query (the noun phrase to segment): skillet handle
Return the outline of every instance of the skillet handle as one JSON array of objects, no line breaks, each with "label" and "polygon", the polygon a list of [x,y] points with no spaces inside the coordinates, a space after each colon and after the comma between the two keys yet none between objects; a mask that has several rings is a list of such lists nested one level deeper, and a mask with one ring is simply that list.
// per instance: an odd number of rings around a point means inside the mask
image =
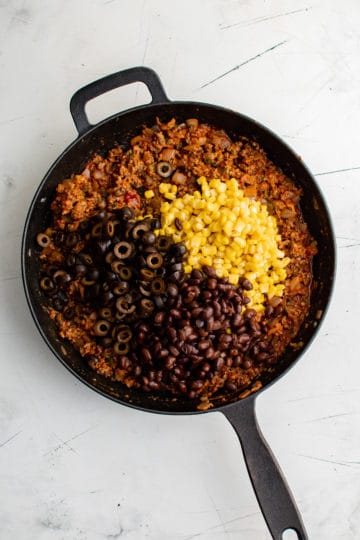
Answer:
[{"label": "skillet handle", "polygon": [[249,475],[260,507],[270,532],[274,540],[283,540],[283,534],[287,529],[294,530],[300,540],[309,540],[300,515],[285,479],[276,461],[259,428],[255,413],[255,398],[249,397],[237,405],[233,404],[221,410],[233,427],[237,434],[240,441]]},{"label": "skillet handle", "polygon": [[169,101],[167,97],[161,82],[157,74],[150,68],[139,66],[114,73],[91,83],[78,90],[71,99],[70,104],[70,111],[80,137],[93,126],[88,119],[85,110],[86,103],[91,100],[107,92],[123,86],[137,82],[143,82],[147,87],[151,95],[152,99],[151,103],[164,103]]}]

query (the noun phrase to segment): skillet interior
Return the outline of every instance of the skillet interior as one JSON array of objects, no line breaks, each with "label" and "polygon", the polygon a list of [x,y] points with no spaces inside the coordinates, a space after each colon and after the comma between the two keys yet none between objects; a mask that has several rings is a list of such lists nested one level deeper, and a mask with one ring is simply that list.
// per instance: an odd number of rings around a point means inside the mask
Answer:
[{"label": "skillet interior", "polygon": [[[49,318],[42,307],[43,299],[39,286],[39,264],[34,254],[36,234],[46,228],[50,221],[50,203],[54,196],[57,184],[74,173],[82,170],[94,153],[105,154],[109,149],[118,145],[126,148],[131,138],[137,134],[144,125],[152,126],[157,116],[164,122],[174,117],[179,121],[192,117],[224,130],[235,140],[243,135],[259,143],[270,159],[284,171],[303,191],[301,208],[311,234],[318,244],[319,252],[313,263],[313,281],[310,312],[295,340],[303,345],[296,349],[288,347],[272,374],[263,374],[262,382],[264,388],[275,380],[297,359],[313,338],[329,302],[334,276],[335,256],[334,239],[327,209],[321,194],[311,174],[292,150],[273,133],[251,119],[221,107],[191,102],[171,102],[137,108],[112,117],[99,124],[68,147],[50,169],[37,190],[30,208],[24,230],[22,250],[22,273],[27,299],[34,319],[41,334],[50,348],[62,363],[81,380],[102,394],[117,401],[137,408],[166,413],[186,413],[197,412],[194,402],[169,396],[158,396],[128,389],[95,373],[69,344],[58,338],[55,325]],[[231,396],[219,396],[211,399],[215,408],[238,400],[235,394]]]}]

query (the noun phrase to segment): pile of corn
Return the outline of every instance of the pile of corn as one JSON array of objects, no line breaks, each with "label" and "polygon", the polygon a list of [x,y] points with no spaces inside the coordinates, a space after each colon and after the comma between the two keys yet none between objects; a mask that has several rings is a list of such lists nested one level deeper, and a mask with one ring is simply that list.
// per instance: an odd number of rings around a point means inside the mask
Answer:
[{"label": "pile of corn", "polygon": [[287,265],[290,261],[278,247],[278,243],[281,239],[278,233],[276,219],[268,213],[266,205],[245,196],[235,179],[224,181],[213,179],[208,182],[204,176],[197,180],[201,190],[176,198],[176,185],[163,183],[159,187],[160,192],[170,202],[164,202],[161,207],[162,228],[157,233],[172,236],[175,242],[182,242],[187,246],[188,254],[185,273],[206,264],[213,267],[219,277],[227,277],[232,284],[237,284],[240,277],[245,277],[252,283],[253,289],[248,292],[252,307],[260,312],[263,308],[265,297],[281,296],[283,292]]}]

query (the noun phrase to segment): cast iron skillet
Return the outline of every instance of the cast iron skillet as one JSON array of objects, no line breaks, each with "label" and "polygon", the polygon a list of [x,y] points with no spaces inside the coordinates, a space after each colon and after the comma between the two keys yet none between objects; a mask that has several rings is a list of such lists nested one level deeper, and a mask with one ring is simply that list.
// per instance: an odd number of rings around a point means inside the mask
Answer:
[{"label": "cast iron skillet", "polygon": [[[173,414],[199,413],[194,402],[170,396],[149,395],[113,382],[93,372],[71,346],[57,337],[55,326],[43,310],[43,299],[39,286],[39,263],[34,254],[36,233],[45,229],[50,219],[50,204],[58,183],[72,174],[81,170],[94,153],[103,153],[117,145],[126,146],[144,125],[152,126],[157,116],[164,122],[174,117],[179,121],[192,117],[225,130],[235,141],[241,134],[257,141],[265,150],[270,159],[282,169],[303,191],[301,207],[311,233],[318,243],[319,251],[313,262],[313,280],[310,312],[297,337],[299,348],[286,350],[274,372],[263,377],[262,390],[282,376],[296,361],[315,335],[329,302],[334,278],[335,261],[334,238],[327,208],[320,192],[311,174],[296,154],[276,135],[250,118],[221,107],[195,102],[173,102],[168,99],[156,73],[149,68],[135,67],[106,77],[90,84],[76,92],[71,100],[70,108],[79,136],[62,154],[52,166],[41,183],[34,197],[27,216],[22,243],[22,274],[27,300],[34,320],[42,336],[54,354],[71,372],[86,384],[101,394],[118,402],[144,411]],[[226,416],[236,431],[242,447],[248,471],[261,509],[270,531],[274,539],[281,539],[284,530],[293,529],[301,540],[305,540],[307,535],[299,513],[282,474],[259,429],[255,414],[255,401],[258,391],[241,400],[237,394],[213,398],[211,410],[220,411]],[[84,107],[88,101],[108,91],[138,81],[145,83],[153,99],[150,104],[133,108],[115,115],[94,126],[89,123]]]}]

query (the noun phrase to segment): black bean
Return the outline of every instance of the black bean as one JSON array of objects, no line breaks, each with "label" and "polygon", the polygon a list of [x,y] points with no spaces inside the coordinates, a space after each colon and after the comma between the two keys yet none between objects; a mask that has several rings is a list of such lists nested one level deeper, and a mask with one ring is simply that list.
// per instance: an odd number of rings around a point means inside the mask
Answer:
[{"label": "black bean", "polygon": [[213,290],[217,288],[218,284],[216,279],[211,277],[211,278],[208,279],[206,285],[209,290]]},{"label": "black bean", "polygon": [[178,231],[181,231],[183,228],[182,224],[179,218],[175,218],[174,222],[175,226]]},{"label": "black bean", "polygon": [[215,269],[208,265],[203,265],[202,269],[206,276],[212,277],[216,277],[216,274]]},{"label": "black bean", "polygon": [[210,340],[202,340],[198,343],[198,347],[200,351],[205,350],[210,347],[212,343],[211,342]]},{"label": "black bean", "polygon": [[119,367],[122,369],[127,369],[131,366],[131,362],[129,358],[126,356],[122,356],[119,361]]},{"label": "black bean", "polygon": [[169,349],[170,353],[174,356],[177,357],[180,353],[179,351],[175,346],[171,345],[170,344]]},{"label": "black bean", "polygon": [[152,359],[152,355],[149,349],[150,348],[143,347],[140,352],[141,356],[146,363],[151,363]]},{"label": "black bean", "polygon": [[197,269],[193,269],[191,273],[191,277],[192,279],[196,279],[200,281],[201,282],[203,280],[204,276],[203,272],[201,270]]},{"label": "black bean", "polygon": [[191,383],[191,389],[197,391],[195,390],[200,390],[203,386],[204,382],[201,380],[196,380]]},{"label": "black bean", "polygon": [[231,392],[235,392],[237,390],[237,386],[234,382],[230,381],[226,381],[225,386],[226,389]]},{"label": "black bean", "polygon": [[225,362],[224,363],[224,358],[220,357],[215,361],[215,369],[216,371],[220,371],[224,366]]}]

